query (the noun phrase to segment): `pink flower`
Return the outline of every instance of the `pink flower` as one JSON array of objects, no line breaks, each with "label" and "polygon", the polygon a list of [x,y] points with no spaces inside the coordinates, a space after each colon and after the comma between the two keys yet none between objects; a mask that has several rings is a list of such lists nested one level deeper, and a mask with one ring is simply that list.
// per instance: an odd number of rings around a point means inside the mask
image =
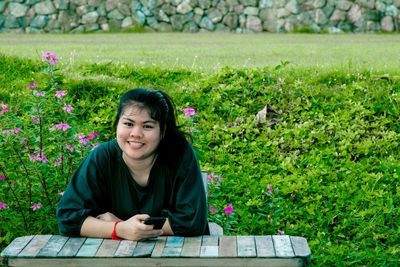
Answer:
[{"label": "pink flower", "polygon": [[285,235],[284,231],[282,230],[277,230],[280,234],[281,235]]},{"label": "pink flower", "polygon": [[277,188],[273,188],[269,183],[267,186],[269,190],[268,191],[269,194],[272,194],[272,191],[277,190],[279,189]]},{"label": "pink flower", "polygon": [[43,96],[44,98],[45,94],[46,93],[41,92],[38,92],[37,90],[35,90],[33,91],[35,95],[39,96]]},{"label": "pink flower", "polygon": [[58,194],[60,194],[61,195],[62,197],[65,191],[62,192]]},{"label": "pink flower", "polygon": [[7,205],[4,203],[0,202],[0,211],[2,209],[6,209]]},{"label": "pink flower", "polygon": [[66,148],[70,150],[72,153],[74,150],[74,146],[70,145],[67,145]]},{"label": "pink flower", "polygon": [[195,115],[195,109],[191,108],[186,108],[182,110],[185,112],[185,116],[187,116],[187,117]]},{"label": "pink flower", "polygon": [[56,63],[59,59],[55,54],[50,52],[47,52],[42,55],[42,62],[48,61],[48,62],[54,66],[56,65]]},{"label": "pink flower", "polygon": [[79,142],[80,143],[84,145],[87,145],[85,144],[89,141],[84,137],[86,136],[82,133],[78,133],[73,136],[76,137],[80,139]]},{"label": "pink flower", "polygon": [[210,207],[209,211],[212,212],[218,213],[218,210],[214,207],[211,205],[209,205]]},{"label": "pink flower", "polygon": [[15,128],[17,129],[3,130],[2,133],[4,134],[17,133],[23,130],[20,128]]},{"label": "pink flower", "polygon": [[90,140],[96,137],[100,137],[99,136],[98,134],[93,132],[92,134],[91,132],[87,138],[87,140]]},{"label": "pink flower", "polygon": [[58,161],[53,164],[54,167],[59,166],[62,162],[63,161]]},{"label": "pink flower", "polygon": [[58,124],[51,127],[50,130],[58,129],[61,130],[65,131],[70,128],[72,128],[72,127],[65,123],[61,123],[63,124]]},{"label": "pink flower", "polygon": [[17,128],[12,130],[16,133],[17,133],[23,130],[21,128]]},{"label": "pink flower", "polygon": [[0,114],[3,114],[11,109],[12,108],[7,108],[7,106],[6,105],[2,105],[2,111],[1,109]]},{"label": "pink flower", "polygon": [[32,121],[35,122],[39,120],[38,118],[32,117]]},{"label": "pink flower", "polygon": [[218,185],[220,185],[219,181],[222,181],[222,179],[219,175],[215,175],[214,172],[209,175],[208,176],[207,181],[212,183],[213,185],[214,183],[214,182]]},{"label": "pink flower", "polygon": [[229,204],[228,206],[224,208],[225,214],[232,214],[234,210],[232,204]]},{"label": "pink flower", "polygon": [[33,87],[38,87],[38,85],[35,80],[34,83],[27,86],[27,89],[29,89]]},{"label": "pink flower", "polygon": [[40,209],[42,204],[41,203],[37,203],[39,204],[36,204],[30,207],[30,209],[31,207],[34,212],[36,209]]},{"label": "pink flower", "polygon": [[5,176],[0,176],[1,181],[2,180],[5,180]]},{"label": "pink flower", "polygon": [[62,99],[62,96],[65,96],[67,91],[56,91],[55,97],[60,98],[58,99]]},{"label": "pink flower", "polygon": [[71,105],[65,105],[63,108],[63,110],[68,111],[66,112],[72,113],[74,109]]}]

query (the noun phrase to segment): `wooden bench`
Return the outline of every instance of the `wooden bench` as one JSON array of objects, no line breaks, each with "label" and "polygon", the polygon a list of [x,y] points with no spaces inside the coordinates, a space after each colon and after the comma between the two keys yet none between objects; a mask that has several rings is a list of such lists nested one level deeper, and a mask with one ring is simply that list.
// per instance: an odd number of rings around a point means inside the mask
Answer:
[{"label": "wooden bench", "polygon": [[301,237],[283,235],[263,236],[215,236],[181,237],[173,236],[138,242],[125,240],[121,241],[106,239],[75,237],[68,237],[57,235],[37,235],[16,238],[1,254],[3,265],[8,266],[93,266],[99,267],[104,266],[232,266],[302,266],[310,263],[310,257],[311,253],[305,238]]}]

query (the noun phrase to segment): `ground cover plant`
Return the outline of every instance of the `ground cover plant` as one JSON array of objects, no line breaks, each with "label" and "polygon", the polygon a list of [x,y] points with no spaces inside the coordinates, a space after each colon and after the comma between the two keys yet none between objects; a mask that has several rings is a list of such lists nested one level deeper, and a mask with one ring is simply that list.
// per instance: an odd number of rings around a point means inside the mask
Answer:
[{"label": "ground cover plant", "polygon": [[[369,67],[353,65],[352,68],[301,66],[286,60],[262,67],[220,67],[208,72],[189,68],[165,68],[161,66],[142,66],[121,62],[79,62],[79,69],[60,60],[57,64],[56,91],[67,91],[64,103],[58,102],[61,108],[70,105],[74,108],[74,117],[70,125],[89,135],[92,131],[99,135],[97,142],[113,138],[111,126],[118,97],[129,88],[138,87],[156,88],[167,91],[175,100],[180,121],[193,135],[193,144],[200,159],[201,167],[209,172],[209,219],[222,225],[226,234],[287,234],[307,237],[312,252],[312,263],[316,265],[380,265],[395,266],[400,261],[399,184],[400,158],[399,145],[400,135],[399,104],[400,78],[393,75],[399,71],[395,64],[389,63],[390,68],[384,72],[373,64]],[[53,90],[47,74],[41,75],[42,60],[4,54],[0,55],[0,97],[3,107],[1,131],[19,128],[2,125],[11,123],[3,116],[14,112],[15,117],[24,116],[29,122],[30,102],[20,100],[35,91]],[[18,199],[34,221],[29,228],[18,228],[6,222],[0,225],[1,249],[17,236],[32,234],[56,234],[54,207],[49,205],[39,179],[35,184],[36,192],[42,199],[38,208],[39,200]],[[0,216],[2,223],[19,216],[18,206],[10,188],[24,192],[24,178],[17,180],[0,180],[0,202],[6,206],[1,206]],[[68,174],[55,172],[46,178],[50,184],[64,183]],[[1,164],[5,166],[4,140],[10,137],[10,133],[1,133]],[[57,152],[53,162],[48,162],[47,169],[56,168]],[[5,177],[18,172],[15,168],[1,175]],[[255,116],[267,106],[266,116]],[[48,218],[48,225],[41,224],[43,218]],[[62,188],[53,187],[56,196]],[[73,115],[63,110],[59,115]],[[71,132],[69,142],[75,140]],[[16,224],[24,225],[21,218]],[[76,161],[83,155],[75,155]],[[14,132],[15,136],[24,132]],[[47,136],[54,134],[49,130]]]}]

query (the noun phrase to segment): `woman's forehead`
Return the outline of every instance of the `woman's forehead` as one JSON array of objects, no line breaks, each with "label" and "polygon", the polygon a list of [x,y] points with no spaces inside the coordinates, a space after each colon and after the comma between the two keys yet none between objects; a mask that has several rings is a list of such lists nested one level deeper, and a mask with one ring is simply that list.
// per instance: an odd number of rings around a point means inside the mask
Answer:
[{"label": "woman's forehead", "polygon": [[127,107],[123,110],[123,112],[121,117],[124,118],[134,119],[136,120],[138,119],[146,121],[155,121],[151,116],[151,114],[150,109],[144,106],[138,106],[135,105]]}]

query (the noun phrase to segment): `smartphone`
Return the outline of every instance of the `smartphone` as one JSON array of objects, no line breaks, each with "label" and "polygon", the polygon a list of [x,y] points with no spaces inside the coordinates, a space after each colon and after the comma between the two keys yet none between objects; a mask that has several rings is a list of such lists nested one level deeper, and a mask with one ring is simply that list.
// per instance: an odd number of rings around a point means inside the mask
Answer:
[{"label": "smartphone", "polygon": [[145,219],[144,223],[147,225],[154,225],[154,229],[162,229],[163,226],[166,220],[166,217],[150,217],[146,219]]}]

